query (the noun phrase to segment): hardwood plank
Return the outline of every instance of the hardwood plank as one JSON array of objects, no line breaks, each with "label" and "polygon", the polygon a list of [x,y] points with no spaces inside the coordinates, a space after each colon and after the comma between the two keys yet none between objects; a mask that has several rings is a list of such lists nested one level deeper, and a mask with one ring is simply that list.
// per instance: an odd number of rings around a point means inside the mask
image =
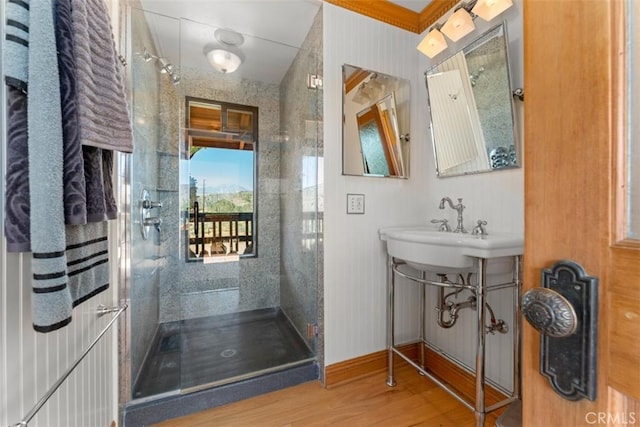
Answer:
[{"label": "hardwood plank", "polygon": [[[308,383],[176,419],[157,424],[156,427],[253,426],[375,426],[413,426],[470,427],[475,425],[474,414],[429,380],[417,374],[414,368],[399,360],[396,367],[397,387],[386,387],[386,372],[380,372],[325,390],[319,382]],[[493,426],[499,412],[487,415],[486,426]]]},{"label": "hardwood plank", "polygon": [[[386,372],[387,356],[387,350],[381,351],[328,366],[325,371],[325,386],[330,388],[380,372]],[[475,399],[475,376],[453,363],[434,351],[425,347],[425,368],[440,379],[452,385],[471,402]],[[491,405],[505,399],[505,395],[488,385],[485,389],[487,405]],[[401,351],[414,361],[418,360],[419,343],[400,346]]]}]

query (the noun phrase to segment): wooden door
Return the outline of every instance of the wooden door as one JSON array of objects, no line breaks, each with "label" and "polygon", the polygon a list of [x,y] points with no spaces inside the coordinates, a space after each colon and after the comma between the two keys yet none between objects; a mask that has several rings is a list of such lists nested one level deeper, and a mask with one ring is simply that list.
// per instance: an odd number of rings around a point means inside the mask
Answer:
[{"label": "wooden door", "polygon": [[530,426],[640,425],[640,259],[640,242],[624,239],[625,190],[624,186],[625,168],[624,131],[628,125],[625,121],[625,2],[621,0],[598,0],[552,1],[530,0],[524,2],[525,122],[525,226],[524,291],[540,285],[540,272],[562,258],[579,262],[589,274],[599,278],[598,355],[598,384],[596,401],[568,402],[554,392],[546,379],[539,374],[539,334],[524,321],[523,329],[523,422]]}]

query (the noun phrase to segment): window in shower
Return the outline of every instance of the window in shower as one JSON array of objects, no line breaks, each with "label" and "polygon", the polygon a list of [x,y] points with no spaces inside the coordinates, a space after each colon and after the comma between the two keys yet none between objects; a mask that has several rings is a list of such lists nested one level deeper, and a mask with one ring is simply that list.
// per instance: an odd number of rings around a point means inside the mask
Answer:
[{"label": "window in shower", "polygon": [[256,240],[256,223],[257,189],[255,185],[258,124],[258,108],[254,107],[197,98],[186,97],[187,145],[185,149],[189,167],[189,196],[182,208],[186,218],[185,237],[187,241],[187,260],[209,262],[237,261],[240,257],[252,257],[257,255]]}]

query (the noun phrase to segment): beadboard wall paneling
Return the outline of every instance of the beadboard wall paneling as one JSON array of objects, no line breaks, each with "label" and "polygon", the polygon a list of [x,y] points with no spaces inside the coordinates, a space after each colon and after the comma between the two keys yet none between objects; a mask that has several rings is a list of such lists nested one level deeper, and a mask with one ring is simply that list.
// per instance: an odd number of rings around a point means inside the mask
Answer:
[{"label": "beadboard wall paneling", "polygon": [[[417,95],[425,87],[421,81],[416,50],[417,35],[329,4],[324,3],[324,46],[324,172],[325,192],[324,253],[325,297],[324,301],[325,321],[325,364],[328,365],[381,350],[386,347],[386,249],[378,237],[378,229],[387,226],[424,223],[427,217],[425,213],[430,191],[427,184],[426,170],[423,165],[427,160],[427,142],[424,121],[419,115],[419,99]],[[411,85],[411,152],[410,179],[342,176],[342,79],[341,68],[344,63],[408,79]],[[414,285],[400,287],[396,298],[399,305],[396,336],[398,342],[414,340],[418,337],[417,304],[417,290]],[[365,215],[346,215],[346,197],[348,193],[365,194]]]},{"label": "beadboard wall paneling", "polygon": [[[0,249],[2,256],[2,285],[0,303],[0,425],[12,425],[19,422],[90,344],[106,325],[113,315],[109,314],[99,318],[95,312],[97,304],[114,305],[115,286],[74,308],[72,324],[59,330],[45,334],[35,332],[32,327],[31,314],[30,254],[7,253],[3,239]],[[115,325],[102,338],[30,423],[30,427],[108,426],[113,420],[117,420],[117,399],[115,393],[114,335],[118,329]]]},{"label": "beadboard wall paneling", "polygon": [[[470,231],[478,219],[487,220],[487,232],[498,231],[524,233],[524,172],[522,168],[495,172],[445,178],[437,178],[435,172],[435,162],[430,140],[428,103],[424,86],[420,92],[419,115],[424,118],[421,131],[428,135],[426,143],[429,147],[426,163],[426,184],[430,190],[425,213],[426,218],[447,218],[450,224],[456,225],[457,213],[448,207],[444,210],[438,209],[440,198],[447,196],[454,199],[463,197],[465,226]],[[449,48],[432,60],[419,54],[419,68],[422,73],[458,51],[475,38],[499,23],[502,18],[506,21],[509,46],[510,75],[512,88],[523,87],[522,0],[514,0],[514,6],[490,24],[476,18],[476,30],[456,43],[449,43]],[[513,297],[510,289],[489,293],[488,300],[497,317],[505,320],[509,327],[509,334],[504,334],[487,335],[486,372],[488,377],[507,389],[512,388],[512,309]],[[450,329],[442,329],[435,324],[436,314],[432,309],[435,305],[437,289],[430,289],[427,298],[431,302],[427,308],[428,318],[426,328],[427,339],[432,344],[452,354],[461,361],[473,368],[476,347],[475,334],[469,331],[475,331],[475,311],[462,310],[457,324]],[[524,102],[515,101],[515,118],[520,140],[523,145]],[[491,283],[509,280],[508,276],[488,278]]]},{"label": "beadboard wall paneling", "polygon": [[[465,205],[465,226],[470,230],[476,220],[481,218],[488,221],[488,231],[524,232],[524,182],[522,169],[440,179],[436,177],[432,145],[430,138],[427,96],[424,81],[424,71],[456,52],[472,39],[499,22],[485,23],[475,20],[478,29],[432,61],[417,52],[416,46],[426,33],[418,36],[325,3],[324,8],[325,191],[325,298],[326,366],[335,363],[378,351],[386,347],[386,253],[376,231],[385,226],[423,224],[434,218],[446,218],[455,225],[456,211],[437,209],[441,197],[462,198]],[[411,116],[411,177],[405,180],[341,176],[342,109],[341,66],[346,63],[410,79],[412,85]],[[441,348],[445,348],[465,362],[475,347],[475,340],[463,335],[465,330],[473,330],[473,316],[462,315],[456,327],[443,332],[428,326],[428,340]],[[513,7],[501,17],[507,20],[512,87],[521,87],[523,82],[522,17],[522,1],[516,0]],[[417,288],[411,285],[399,287],[396,342],[410,341],[418,337],[417,304]],[[510,335],[489,337],[487,369],[490,377],[508,389],[511,384],[510,354],[511,348]],[[365,193],[365,215],[346,215],[346,193]],[[491,295],[492,307],[500,318],[510,318],[511,298],[508,290],[502,295]],[[523,104],[518,101],[515,108],[518,133],[522,139]]]}]

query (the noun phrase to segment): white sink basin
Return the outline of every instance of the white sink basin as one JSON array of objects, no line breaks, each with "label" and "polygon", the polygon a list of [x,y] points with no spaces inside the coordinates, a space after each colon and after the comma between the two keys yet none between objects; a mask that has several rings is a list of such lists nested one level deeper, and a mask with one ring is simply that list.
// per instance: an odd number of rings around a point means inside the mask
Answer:
[{"label": "white sink basin", "polygon": [[417,226],[413,227],[396,227],[379,229],[380,240],[386,241],[388,254],[396,258],[403,260],[409,265],[419,270],[440,273],[449,273],[456,271],[474,269],[477,265],[477,258],[489,259],[488,268],[488,273],[500,273],[503,268],[490,268],[497,267],[501,263],[510,263],[510,259],[498,259],[522,254],[524,249],[524,239],[522,235],[509,233],[491,232],[487,235],[481,236],[449,232],[441,232],[427,226]]}]

